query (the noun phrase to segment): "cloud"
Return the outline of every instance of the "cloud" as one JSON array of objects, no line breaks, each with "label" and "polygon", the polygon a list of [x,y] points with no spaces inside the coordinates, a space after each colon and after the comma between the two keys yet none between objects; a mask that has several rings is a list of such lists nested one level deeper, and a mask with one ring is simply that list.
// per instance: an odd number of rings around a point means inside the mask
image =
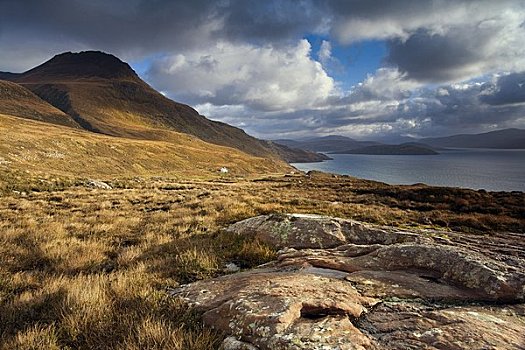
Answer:
[{"label": "cloud", "polygon": [[[0,67],[5,70],[17,69],[21,66],[27,69],[61,51],[84,49],[93,49],[111,52],[125,59],[136,59],[160,53],[171,53],[204,48],[219,41],[258,44],[287,45],[303,37],[306,32],[313,33],[326,31],[326,18],[314,1],[303,0],[299,1],[279,0],[264,1],[252,0],[227,0],[219,1],[197,0],[186,1],[158,0],[114,0],[110,1],[96,0],[91,1],[73,0],[1,0],[0,5],[0,51],[15,51],[23,62],[13,64],[11,60],[0,58]],[[39,50],[30,49],[28,42],[36,43]]]},{"label": "cloud", "polygon": [[253,43],[270,42],[275,43],[293,41],[303,37],[307,33],[327,33],[331,16],[321,5],[324,1],[314,0],[230,0],[225,2],[225,6],[221,8],[224,20],[223,38],[232,41],[248,41]]},{"label": "cloud", "polygon": [[[155,0],[151,1],[139,0],[88,1],[74,0],[26,0],[22,1],[12,0],[1,0],[0,5],[0,52],[13,50],[19,53],[21,59],[31,65],[37,62],[41,62],[60,51],[67,51],[81,49],[95,49],[110,52],[127,59],[147,56],[159,52],[190,48],[206,45],[222,32],[224,26],[222,13],[217,3],[203,0],[179,1]],[[3,69],[8,69],[13,65],[12,61],[0,58],[0,64]],[[32,44],[36,43],[40,49],[37,53],[28,42]],[[23,55],[31,50],[33,55]]]},{"label": "cloud", "polygon": [[487,84],[481,96],[481,101],[491,105],[504,105],[525,104],[525,72],[519,72],[497,77],[495,82],[492,84]]},{"label": "cloud", "polygon": [[381,101],[398,100],[408,98],[411,94],[412,90],[423,85],[415,81],[408,79],[406,73],[401,73],[398,69],[392,68],[380,68],[373,74],[369,74],[365,80],[357,85],[350,94],[349,97],[351,101],[365,101],[376,100]]},{"label": "cloud", "polygon": [[517,71],[525,69],[525,3],[517,0],[480,0],[476,1],[446,0],[427,1],[421,0],[402,0],[398,1],[380,0],[376,1],[354,0],[334,0],[325,2],[333,16],[330,29],[333,37],[345,44],[365,40],[387,40],[389,53],[386,59],[386,64],[398,68],[410,78],[426,82],[446,82],[459,81],[498,71]]},{"label": "cloud", "polygon": [[428,82],[459,81],[490,73],[525,69],[525,46],[519,43],[525,42],[525,30],[519,26],[522,20],[508,15],[506,19],[501,18],[490,23],[479,23],[475,25],[451,28],[444,34],[436,34],[426,30],[419,30],[406,40],[396,39],[389,41],[389,52],[386,62],[397,67],[410,78]]},{"label": "cloud", "polygon": [[284,112],[299,109],[312,108],[325,100],[335,89],[334,80],[326,73],[321,64],[311,58],[311,46],[307,40],[301,40],[294,45],[274,47],[270,45],[260,47],[249,44],[236,44],[221,42],[205,50],[195,50],[163,58],[155,62],[147,74],[150,81],[161,90],[169,91],[173,97],[195,104],[210,103],[217,106],[228,105],[244,105],[255,110],[264,111],[279,111]]},{"label": "cloud", "polygon": [[[229,113],[227,106],[222,107],[219,115],[228,117],[227,122],[238,125],[260,137],[267,138],[300,137],[315,134],[321,135],[342,134],[358,138],[381,138],[387,135],[431,136],[481,132],[510,127],[523,126],[525,111],[525,96],[521,90],[525,83],[525,73],[517,73],[488,77],[483,81],[469,81],[430,87],[406,78],[406,74],[394,68],[381,68],[374,74],[369,76],[346,95],[332,95],[326,100],[324,105],[285,113],[265,112],[237,108],[235,113]],[[209,105],[206,111],[213,115],[218,111]]]},{"label": "cloud", "polygon": [[523,11],[525,5],[519,0],[479,0],[475,1],[467,0],[400,0],[396,1],[384,0],[369,1],[365,0],[328,0],[324,2],[327,11],[333,16],[330,27],[333,36],[342,42],[348,43],[357,41],[373,39],[389,39],[400,38],[405,40],[420,29],[426,29],[433,33],[440,34],[446,33],[450,28],[484,22],[498,21],[500,16],[516,15]]},{"label": "cloud", "polygon": [[332,46],[330,42],[325,40],[323,40],[320,46],[318,54],[319,60],[323,65],[327,65],[328,64],[333,60],[332,53]]},{"label": "cloud", "polygon": [[[389,51],[386,62],[406,73],[411,78],[427,82],[459,81],[495,71],[520,71],[525,69],[525,3],[520,0],[401,0],[397,1],[383,0],[275,0],[265,1],[251,0],[193,1],[143,0],[84,1],[76,0],[1,0],[0,5],[0,51],[14,52],[19,59],[13,60],[13,55],[0,56],[0,67],[5,70],[28,68],[43,61],[59,51],[94,49],[108,51],[128,60],[164,54],[175,54],[195,50],[204,50],[218,42],[228,42],[234,45],[279,46],[287,47],[308,34],[323,33],[331,38],[324,43],[322,54],[329,55],[333,40],[348,43],[365,40],[389,40]],[[329,71],[336,71],[337,65],[326,55],[319,58]]]}]

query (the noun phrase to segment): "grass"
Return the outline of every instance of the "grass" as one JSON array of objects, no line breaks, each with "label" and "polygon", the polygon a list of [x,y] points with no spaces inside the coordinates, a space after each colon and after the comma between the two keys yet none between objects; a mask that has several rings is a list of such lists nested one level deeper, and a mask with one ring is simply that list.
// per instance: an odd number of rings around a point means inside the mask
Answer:
[{"label": "grass", "polygon": [[294,212],[325,214],[396,226],[448,229],[452,228],[475,233],[490,234],[491,230],[525,231],[523,212],[524,194],[495,193],[414,186],[390,186],[354,178],[319,174],[269,177],[254,179],[236,179],[224,178],[184,180],[167,177],[102,178],[114,188],[103,190],[89,188],[85,179],[74,177],[46,176],[0,167],[0,349],[217,349],[224,336],[203,326],[199,316],[168,295],[167,289],[183,284],[224,274],[226,264],[233,262],[246,269],[275,259],[275,251],[262,243],[223,231],[230,223],[259,214]]},{"label": "grass", "polygon": [[87,176],[94,177],[151,176],[177,176],[197,178],[208,178],[216,175],[221,167],[228,167],[228,177],[240,177],[256,173],[281,173],[291,169],[285,162],[252,156],[235,149],[207,143],[192,136],[171,131],[164,131],[166,141],[144,140],[113,137],[44,122],[14,117],[0,113],[0,168],[8,169],[13,175],[17,171],[22,172],[24,178],[26,172],[78,177]]}]

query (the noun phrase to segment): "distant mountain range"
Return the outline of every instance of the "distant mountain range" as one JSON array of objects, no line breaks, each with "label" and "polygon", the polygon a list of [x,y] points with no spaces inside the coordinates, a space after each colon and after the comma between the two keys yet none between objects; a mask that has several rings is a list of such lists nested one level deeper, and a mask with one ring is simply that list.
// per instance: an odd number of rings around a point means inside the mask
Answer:
[{"label": "distant mountain range", "polygon": [[424,145],[420,145],[412,143],[404,143],[406,144],[394,145],[373,145],[349,150],[332,152],[334,154],[359,154],[382,155],[435,155],[440,154],[429,146]]},{"label": "distant mountain range", "polygon": [[433,138],[427,138],[419,139],[418,142],[437,147],[462,148],[483,148],[506,149],[525,149],[525,130],[519,129],[512,128],[478,134],[462,134],[445,137]]},{"label": "distant mountain range", "polygon": [[328,135],[330,136],[308,138],[297,140],[282,139],[278,140],[274,140],[275,143],[282,144],[287,146],[315,152],[339,152],[354,149],[380,144],[381,143],[370,141],[358,141],[348,137],[336,135]]},{"label": "distant mountain range", "polygon": [[440,149],[447,148],[486,148],[509,149],[525,149],[525,130],[519,129],[506,129],[502,130],[478,134],[465,134],[436,138],[425,138],[419,139],[411,138],[412,142],[407,142],[397,145],[385,144],[372,141],[360,141],[343,136],[333,135],[295,140],[282,139],[273,141],[291,147],[298,148],[316,152],[321,152],[337,154],[400,154],[422,155],[431,154],[438,154]]},{"label": "distant mountain range", "polygon": [[187,105],[172,101],[155,90],[142,80],[127,63],[123,62],[113,55],[95,51],[76,53],[65,53],[57,55],[48,61],[24,73],[14,73],[0,72],[0,114],[60,125],[105,135],[129,139],[153,141],[178,142],[180,138],[180,133],[190,135],[208,143],[233,148],[253,157],[261,157],[276,161],[300,162],[321,161],[327,157],[308,151],[291,149],[287,146],[257,139],[247,134],[242,130],[224,123],[209,120]]}]

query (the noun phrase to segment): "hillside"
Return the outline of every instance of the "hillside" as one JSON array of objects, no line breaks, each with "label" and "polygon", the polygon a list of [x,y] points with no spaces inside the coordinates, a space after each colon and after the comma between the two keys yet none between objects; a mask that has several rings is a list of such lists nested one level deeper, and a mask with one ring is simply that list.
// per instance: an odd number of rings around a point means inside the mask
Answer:
[{"label": "hillside", "polygon": [[253,174],[284,172],[290,169],[284,162],[251,156],[234,149],[207,143],[189,135],[172,132],[171,142],[117,138],[39,121],[31,120],[0,114],[0,170],[10,172],[18,170],[34,173],[70,175],[83,177],[88,176],[97,178],[107,176],[190,175],[196,177],[208,177],[219,172],[220,167],[226,167],[230,170],[228,176],[241,176]]},{"label": "hillside", "polygon": [[67,114],[79,125],[86,130],[108,135],[146,140],[157,140],[170,141],[177,137],[172,131],[189,134],[211,143],[234,148],[252,155],[277,159],[280,157],[264,142],[248,135],[241,129],[219,122],[209,120],[187,105],[175,102],[167,98],[152,88],[138,77],[131,67],[114,56],[100,52],[89,51],[77,53],[64,53],[56,56],[41,65],[21,74],[3,73],[0,76],[15,82],[30,90],[44,100]]},{"label": "hillside", "polygon": [[433,146],[442,147],[469,148],[485,148],[508,149],[525,149],[525,130],[519,129],[506,129],[478,134],[464,134],[435,138],[424,138],[417,141]]},{"label": "hillside", "polygon": [[408,144],[402,144],[400,145],[375,145],[354,149],[344,151],[332,152],[339,154],[357,154],[380,155],[435,155],[440,154],[433,149],[426,147]]},{"label": "hillside", "polygon": [[321,162],[325,160],[329,160],[332,159],[324,154],[292,147],[294,146],[287,146],[271,141],[266,141],[267,145],[271,149],[276,153],[284,160],[289,163],[306,163]]},{"label": "hillside", "polygon": [[37,120],[77,128],[80,126],[69,116],[60,110],[47,103],[27,89],[17,84],[8,81],[0,80],[0,113],[19,117],[29,119]]}]

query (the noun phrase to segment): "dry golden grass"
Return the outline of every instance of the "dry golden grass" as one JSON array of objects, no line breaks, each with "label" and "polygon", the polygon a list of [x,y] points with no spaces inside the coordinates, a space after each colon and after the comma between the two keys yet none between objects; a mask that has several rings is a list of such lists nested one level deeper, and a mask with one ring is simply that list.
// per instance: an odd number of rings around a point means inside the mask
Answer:
[{"label": "dry golden grass", "polygon": [[[387,225],[450,228],[481,232],[497,229],[524,232],[523,203],[524,195],[414,187],[411,195],[406,194],[410,187],[384,185],[368,181],[319,174],[271,177],[263,179],[233,180],[218,177],[208,180],[183,180],[175,178],[105,178],[113,190],[90,189],[84,179],[36,175],[13,171],[0,167],[0,349],[217,349],[223,336],[203,326],[198,316],[170,296],[167,290],[181,284],[224,274],[225,264],[233,262],[246,269],[274,259],[276,252],[259,242],[225,232],[222,228],[235,221],[264,213],[301,212],[333,215]],[[479,196],[476,208],[473,204],[477,192]]]},{"label": "dry golden grass", "polygon": [[163,131],[165,141],[152,141],[113,137],[43,122],[19,118],[0,113],[0,167],[7,167],[12,170],[59,174],[64,175],[100,177],[105,176],[146,176],[151,175],[188,176],[206,178],[216,175],[221,166],[230,169],[229,177],[265,173],[281,173],[292,169],[282,161],[251,156],[236,149],[210,144],[192,136],[171,131]]}]

